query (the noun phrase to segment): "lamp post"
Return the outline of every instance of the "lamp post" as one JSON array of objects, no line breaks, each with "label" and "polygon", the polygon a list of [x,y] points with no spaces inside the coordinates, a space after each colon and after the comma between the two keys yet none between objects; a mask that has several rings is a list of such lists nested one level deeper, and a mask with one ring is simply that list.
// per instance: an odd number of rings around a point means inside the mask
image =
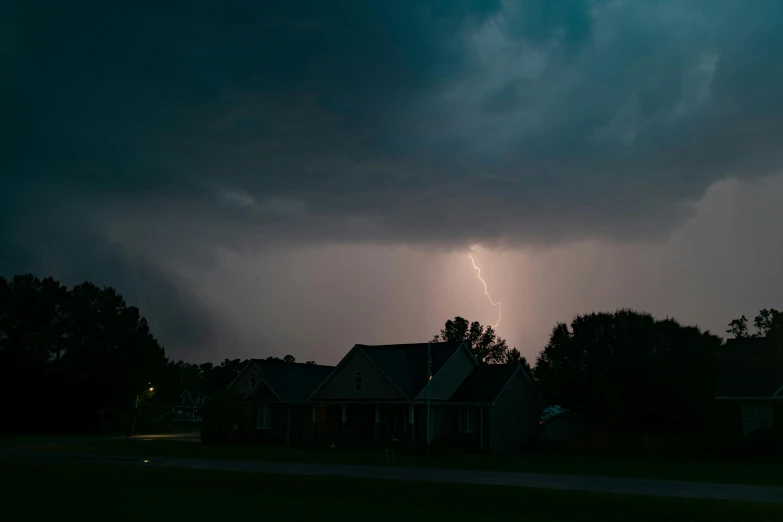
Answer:
[{"label": "lamp post", "polygon": [[[141,395],[140,393],[135,396],[133,416],[132,423],[132,428],[128,435],[127,440],[129,440],[130,435],[135,433],[136,415],[138,407],[139,397]],[[150,393],[154,391],[154,387],[150,386],[146,391],[150,392]],[[148,385],[150,384],[152,383],[148,383]]]},{"label": "lamp post", "polygon": [[426,437],[427,437],[426,444],[426,454],[429,458],[431,449],[431,409],[431,392],[432,370],[432,366],[431,347],[429,342],[428,344],[428,372],[427,395],[427,411],[426,420],[427,424]]}]

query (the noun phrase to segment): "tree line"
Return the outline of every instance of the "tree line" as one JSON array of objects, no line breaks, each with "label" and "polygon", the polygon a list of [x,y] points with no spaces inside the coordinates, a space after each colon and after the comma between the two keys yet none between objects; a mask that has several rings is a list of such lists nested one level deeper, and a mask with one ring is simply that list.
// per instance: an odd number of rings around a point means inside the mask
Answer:
[{"label": "tree line", "polygon": [[[467,342],[479,362],[485,364],[519,362],[534,380],[540,394],[548,404],[556,404],[583,414],[586,427],[593,432],[634,433],[701,431],[709,428],[714,405],[714,373],[716,352],[724,343],[723,338],[693,326],[682,325],[673,318],[657,319],[649,314],[626,309],[610,313],[591,313],[577,316],[569,324],[559,323],[552,329],[547,344],[538,354],[533,367],[489,327],[458,317],[448,322],[434,340]],[[773,309],[762,309],[754,320],[755,331],[750,333],[745,315],[730,322],[727,332],[736,338],[757,337],[783,339],[783,313]]]},{"label": "tree line", "polygon": [[[146,413],[149,422],[151,412],[161,415],[169,410],[184,389],[192,389],[208,394],[229,384],[247,362],[239,359],[225,360],[217,365],[211,363],[193,364],[169,359],[137,307],[128,305],[120,294],[111,287],[101,288],[87,281],[69,289],[53,278],[41,279],[28,273],[7,279],[0,276],[0,393],[7,398],[0,420],[0,432],[19,432],[123,430],[132,425],[132,419]],[[294,356],[286,355],[283,359],[268,356],[267,360],[283,363],[295,362]]]},{"label": "tree line", "polygon": [[[136,415],[140,399],[146,412],[165,412],[186,388],[210,395],[226,387],[239,373],[248,360],[234,359],[198,364],[170,360],[136,307],[128,305],[116,290],[86,282],[69,289],[52,278],[41,279],[29,274],[0,279],[0,391],[8,398],[0,422],[1,431],[93,431],[99,429],[124,429]],[[533,366],[490,327],[458,317],[448,321],[432,341],[465,341],[481,364],[520,363],[530,375],[545,401],[582,413],[588,428],[596,431],[635,432],[706,429],[712,404],[714,353],[724,342],[720,337],[694,326],[682,325],[672,318],[659,319],[633,309],[579,315],[569,323],[556,324]],[[730,322],[727,332],[737,338],[754,337],[783,338],[783,314],[775,309],[764,309],[754,318],[752,333],[745,315]],[[269,357],[265,360],[282,364],[297,362],[292,355]]]}]

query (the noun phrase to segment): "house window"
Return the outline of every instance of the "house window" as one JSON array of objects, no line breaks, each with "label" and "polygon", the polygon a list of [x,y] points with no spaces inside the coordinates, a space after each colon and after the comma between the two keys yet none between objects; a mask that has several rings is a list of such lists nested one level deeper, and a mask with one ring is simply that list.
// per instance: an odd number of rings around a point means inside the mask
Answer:
[{"label": "house window", "polygon": [[250,377],[250,388],[252,389],[255,385],[257,381],[257,373],[255,372],[251,372]]},{"label": "house window", "polygon": [[355,374],[354,389],[356,391],[361,391],[363,386],[362,375],[362,373],[357,371]]},{"label": "house window", "polygon": [[767,404],[742,404],[742,412],[743,434],[747,435],[751,433],[765,428],[772,427],[774,423],[772,406]]},{"label": "house window", "polygon": [[271,416],[271,407],[267,404],[258,405],[257,425],[257,429],[262,430],[270,430],[272,417]]},{"label": "house window", "polygon": [[459,410],[459,433],[476,433],[478,430],[478,409],[474,407],[461,407]]}]

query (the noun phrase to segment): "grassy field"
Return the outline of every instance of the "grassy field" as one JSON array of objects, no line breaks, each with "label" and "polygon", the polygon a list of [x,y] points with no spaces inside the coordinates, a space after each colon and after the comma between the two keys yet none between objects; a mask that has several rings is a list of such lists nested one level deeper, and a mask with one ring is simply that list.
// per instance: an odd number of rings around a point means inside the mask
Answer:
[{"label": "grassy field", "polygon": [[[705,462],[701,461],[624,459],[525,454],[503,455],[470,454],[451,457],[424,458],[401,454],[396,457],[395,465],[445,468],[535,473],[585,475],[742,484],[783,486],[783,475],[780,461],[756,460],[725,462]],[[283,461],[359,465],[387,465],[380,451],[355,451],[336,449],[310,449],[298,447],[270,446],[222,446],[172,440],[137,440],[114,440],[98,443],[68,443],[40,446],[44,451],[63,451],[104,455],[172,458]]]},{"label": "grassy field", "polygon": [[385,522],[446,520],[458,522],[478,520],[543,522],[594,521],[609,522],[688,521],[731,521],[778,522],[783,519],[783,506],[775,505],[597,494],[489,486],[438,484],[322,477],[299,477],[110,464],[62,462],[57,463],[0,461],[0,489],[3,493],[3,519],[8,520],[39,520],[73,518],[80,520],[168,520],[215,521],[232,517],[295,521],[328,520]]}]

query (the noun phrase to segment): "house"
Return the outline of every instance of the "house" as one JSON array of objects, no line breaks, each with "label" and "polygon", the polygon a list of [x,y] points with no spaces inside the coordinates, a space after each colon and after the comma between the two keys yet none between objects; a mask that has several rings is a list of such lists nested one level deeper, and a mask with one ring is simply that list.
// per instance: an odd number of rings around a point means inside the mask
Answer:
[{"label": "house", "polygon": [[243,397],[238,423],[239,430],[243,432],[255,432],[254,440],[276,443],[297,443],[313,440],[313,427],[312,406],[308,401],[309,396],[335,368],[330,366],[296,363],[274,362],[257,359],[251,359],[236,378],[229,384],[228,389],[239,392]]},{"label": "house", "polygon": [[728,434],[735,435],[750,435],[764,431],[783,432],[783,344],[778,340],[766,338],[729,339],[716,355],[715,394],[719,407],[719,416]]},{"label": "house", "polygon": [[196,424],[202,422],[201,412],[201,408],[207,399],[206,395],[200,392],[186,389],[181,394],[178,401],[172,408],[172,415],[171,422],[180,423]]},{"label": "house", "polygon": [[431,443],[439,443],[480,451],[517,451],[537,441],[542,404],[528,375],[519,364],[497,365],[480,365],[465,343],[421,343],[377,346],[356,345],[347,353],[336,367],[251,360],[228,387],[242,394],[243,400],[237,426],[242,437],[252,440],[293,444],[305,442],[341,446],[396,446]]},{"label": "house", "polygon": [[529,377],[520,365],[479,365],[466,343],[420,343],[376,346],[355,345],[308,399],[312,406],[315,439],[349,445],[375,445],[441,443],[476,450],[515,451],[537,440],[541,404]]}]

